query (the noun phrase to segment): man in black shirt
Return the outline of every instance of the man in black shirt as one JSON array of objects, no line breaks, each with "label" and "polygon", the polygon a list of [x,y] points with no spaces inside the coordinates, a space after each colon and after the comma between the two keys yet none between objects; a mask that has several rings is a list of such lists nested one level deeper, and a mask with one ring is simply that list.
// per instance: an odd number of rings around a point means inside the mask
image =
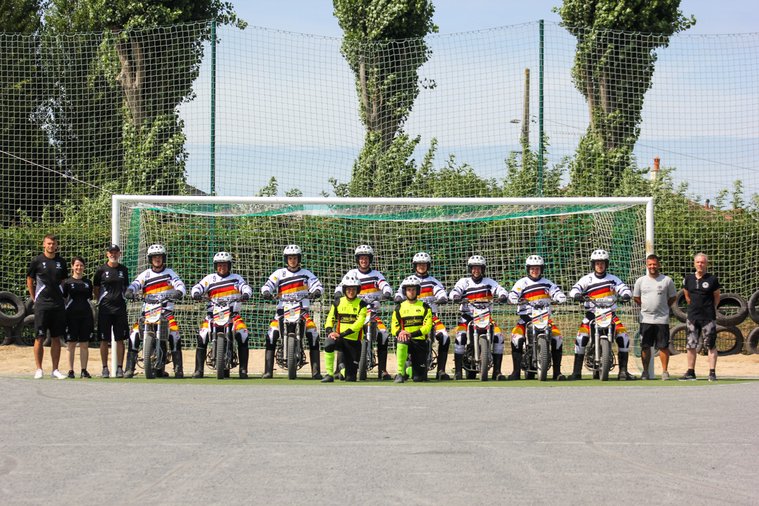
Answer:
[{"label": "man in black shirt", "polygon": [[43,342],[49,330],[51,339],[52,378],[63,379],[67,377],[58,370],[61,351],[61,343],[60,338],[64,335],[66,327],[65,307],[62,288],[62,283],[68,276],[67,264],[58,253],[58,240],[55,235],[49,234],[43,238],[43,253],[32,260],[29,265],[26,282],[29,295],[34,303],[35,325],[34,357],[36,366],[35,379],[41,379],[43,375],[42,364],[44,353]]},{"label": "man in black shirt", "polygon": [[107,262],[98,268],[93,279],[94,292],[98,307],[98,336],[100,340],[100,351],[103,369],[102,374],[103,379],[111,376],[108,366],[108,349],[113,333],[116,343],[117,368],[115,372],[115,378],[133,377],[138,352],[130,350],[127,358],[126,375],[122,366],[124,358],[125,344],[129,331],[126,302],[124,295],[129,282],[129,276],[127,267],[119,263],[121,255],[120,246],[113,244],[107,248]]},{"label": "man in black shirt", "polygon": [[688,304],[687,309],[687,347],[688,370],[680,380],[696,380],[695,367],[699,337],[703,335],[704,347],[708,349],[710,374],[707,379],[711,382],[717,380],[715,371],[718,352],[716,346],[716,309],[720,300],[720,285],[717,277],[707,272],[708,258],[704,253],[697,253],[694,258],[695,273],[686,275],[683,284],[685,298]]}]

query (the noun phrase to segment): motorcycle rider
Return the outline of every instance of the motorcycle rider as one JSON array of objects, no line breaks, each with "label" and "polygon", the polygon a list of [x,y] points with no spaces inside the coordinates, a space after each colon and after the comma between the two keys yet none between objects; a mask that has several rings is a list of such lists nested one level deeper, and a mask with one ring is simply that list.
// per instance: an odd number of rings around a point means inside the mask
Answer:
[{"label": "motorcycle rider", "polygon": [[345,295],[339,298],[331,307],[325,323],[325,331],[327,335],[325,341],[325,360],[326,374],[321,381],[325,383],[334,382],[333,374],[335,359],[335,350],[342,351],[345,362],[345,380],[355,382],[357,379],[357,372],[361,351],[361,342],[364,325],[367,317],[367,310],[368,304],[359,297],[361,289],[361,281],[354,275],[346,273],[341,282],[342,290]]},{"label": "motorcycle rider", "polygon": [[[361,289],[358,296],[363,300],[369,298],[373,299],[372,307],[375,311],[372,316],[377,325],[377,345],[378,377],[380,381],[393,379],[387,371],[388,333],[386,326],[381,320],[376,312],[379,308],[380,302],[376,297],[379,291],[381,300],[391,300],[394,292],[382,273],[371,266],[374,259],[374,249],[368,245],[360,245],[355,249],[354,256],[358,268],[352,269],[345,274],[354,276],[361,282]],[[335,288],[335,300],[339,300],[343,294],[342,283]]]},{"label": "motorcycle rider", "polygon": [[[449,295],[450,300],[460,304],[460,316],[456,331],[454,347],[455,380],[462,380],[463,358],[466,350],[467,338],[467,323],[473,319],[471,302],[490,303],[495,299],[499,302],[506,302],[508,298],[508,292],[501,285],[491,278],[484,276],[486,267],[486,259],[480,255],[472,255],[467,262],[467,266],[470,276],[462,278],[456,283]],[[492,378],[496,380],[505,380],[506,378],[501,372],[504,344],[504,339],[501,330],[493,319],[494,328],[493,361],[493,369]]]},{"label": "motorcycle rider", "polygon": [[395,377],[395,383],[404,383],[405,377],[406,361],[410,353],[412,365],[412,381],[417,382],[427,381],[427,337],[433,328],[432,313],[430,306],[418,298],[422,289],[422,280],[415,275],[411,275],[402,282],[400,289],[404,294],[405,298],[399,305],[393,313],[391,323],[391,333],[396,339],[397,373]]},{"label": "motorcycle rider", "polygon": [[[141,273],[126,289],[125,298],[132,301],[141,290],[144,296],[162,294],[171,301],[165,306],[171,344],[171,352],[174,368],[175,378],[183,378],[183,370],[182,347],[178,324],[174,316],[174,301],[182,298],[186,292],[185,284],[175,272],[166,266],[167,258],[167,250],[162,244],[154,244],[148,247],[146,257],[150,267]],[[133,326],[129,339],[130,348],[127,357],[127,368],[133,376],[138,351],[141,328],[138,321]],[[169,377],[163,367],[156,371],[158,377]]]},{"label": "motorcycle rider", "polygon": [[[213,260],[214,273],[207,275],[191,288],[191,297],[195,300],[201,300],[204,295],[208,296],[209,301],[227,297],[239,296],[241,301],[248,301],[252,295],[252,289],[239,274],[231,272],[233,261],[231,253],[224,251],[219,251],[214,255]],[[235,339],[237,344],[239,359],[239,378],[244,379],[248,377],[247,371],[249,358],[248,339],[248,329],[240,315],[241,302],[237,301],[232,304],[232,325]],[[207,307],[208,314],[201,324],[197,338],[194,378],[202,378],[204,374],[204,367],[211,328],[210,324],[213,307],[210,301]],[[224,376],[230,375],[228,369]]]},{"label": "motorcycle rider", "polygon": [[[527,275],[516,282],[509,293],[509,303],[518,304],[517,313],[519,319],[512,330],[511,343],[513,371],[509,378],[511,380],[519,380],[523,353],[526,337],[525,338],[526,325],[530,320],[531,307],[525,301],[534,303],[543,300],[559,303],[566,303],[567,297],[555,283],[543,276],[545,264],[544,259],[538,255],[531,255],[526,258],[525,264]],[[562,347],[563,339],[560,331],[551,318],[549,325],[551,332],[551,349],[554,380],[564,380],[565,376],[561,374]]]},{"label": "motorcycle rider", "polygon": [[[450,342],[447,330],[437,315],[438,311],[438,305],[446,304],[448,300],[446,291],[441,282],[428,273],[431,266],[431,256],[425,252],[419,252],[414,255],[412,262],[414,273],[421,281],[421,287],[418,298],[430,306],[432,312],[433,326],[435,330],[435,337],[438,341],[437,372],[435,377],[439,380],[450,380],[450,376],[445,371]],[[401,286],[395,294],[394,300],[399,303],[405,300],[404,290]]]},{"label": "motorcycle rider", "polygon": [[[598,249],[591,253],[590,260],[592,272],[580,278],[570,290],[569,296],[578,302],[585,300],[584,305],[586,312],[576,337],[573,373],[570,379],[575,380],[581,379],[581,371],[584,359],[584,352],[589,340],[590,323],[595,317],[593,310],[595,306],[593,300],[617,294],[622,302],[629,302],[632,296],[632,291],[621,279],[608,272],[609,254],[606,250]],[[612,320],[616,330],[616,340],[618,348],[619,369],[618,380],[633,380],[638,379],[627,371],[630,341],[625,328],[618,316],[614,312]],[[615,305],[611,310],[617,310]]]},{"label": "motorcycle rider", "polygon": [[302,267],[302,250],[297,244],[290,244],[283,249],[283,262],[285,267],[275,270],[261,288],[262,297],[267,300],[279,298],[275,317],[271,321],[267,335],[265,346],[265,369],[262,378],[267,379],[273,377],[275,353],[277,340],[280,336],[279,318],[283,313],[283,296],[294,297],[306,296],[302,300],[303,316],[305,323],[305,335],[308,342],[312,379],[322,379],[320,368],[319,334],[315,324],[309,313],[310,301],[320,298],[323,292],[323,288],[319,279],[309,270]]}]

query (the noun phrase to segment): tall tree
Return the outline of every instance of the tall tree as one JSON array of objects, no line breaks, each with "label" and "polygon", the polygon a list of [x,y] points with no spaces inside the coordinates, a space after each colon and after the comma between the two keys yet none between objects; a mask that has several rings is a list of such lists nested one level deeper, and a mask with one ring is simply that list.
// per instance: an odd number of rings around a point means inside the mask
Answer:
[{"label": "tall tree", "polygon": [[[183,126],[177,112],[178,105],[192,97],[192,83],[197,78],[203,53],[203,43],[211,38],[207,19],[216,18],[219,23],[243,24],[238,21],[230,3],[217,0],[144,0],[140,2],[129,0],[53,0],[44,20],[49,34],[57,36],[50,44],[60,49],[65,43],[65,35],[74,32],[94,32],[95,45],[87,48],[80,44],[77,73],[64,82],[57,104],[70,105],[60,117],[61,125],[55,131],[72,131],[69,147],[98,136],[108,136],[109,150],[102,150],[108,160],[85,160],[81,170],[123,175],[118,185],[121,190],[142,193],[180,193],[184,190],[185,159]],[[108,111],[102,116],[121,120],[104,124],[90,111]],[[76,93],[78,104],[62,99]]]},{"label": "tall tree", "polygon": [[0,64],[0,136],[0,226],[10,225],[19,221],[25,215],[36,219],[37,199],[29,197],[29,190],[38,185],[47,186],[52,173],[44,168],[51,164],[51,150],[44,133],[34,121],[38,105],[44,100],[47,85],[41,77],[38,56],[42,0],[0,0]]},{"label": "tall tree", "polygon": [[425,35],[438,31],[432,20],[434,6],[428,0],[334,0],[334,13],[344,33],[342,52],[355,76],[361,117],[366,129],[364,146],[354,166],[350,190],[350,195],[401,195],[407,188],[414,175],[414,166],[407,160],[420,140],[410,138],[402,132],[403,125],[412,109],[413,103],[419,93],[418,70],[429,58],[430,51],[424,40]]},{"label": "tall tree", "polygon": [[576,157],[571,166],[571,184],[573,192],[596,195],[613,194],[623,174],[631,166],[633,149],[638,137],[645,92],[650,88],[656,59],[656,49],[668,45],[670,36],[691,27],[695,22],[694,17],[686,18],[679,9],[680,0],[564,0],[563,6],[553,9],[562,17],[562,25],[577,38],[577,43],[573,75],[575,85],[585,97],[589,108],[590,122],[587,132],[580,142]]}]

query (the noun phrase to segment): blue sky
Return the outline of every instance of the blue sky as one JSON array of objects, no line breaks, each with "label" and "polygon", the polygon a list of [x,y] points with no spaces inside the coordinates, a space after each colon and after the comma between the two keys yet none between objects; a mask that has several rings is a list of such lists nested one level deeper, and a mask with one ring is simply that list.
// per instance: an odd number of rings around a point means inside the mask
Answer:
[{"label": "blue sky", "polygon": [[[441,33],[451,33],[544,20],[557,22],[561,19],[551,11],[552,7],[562,4],[559,0],[434,0],[435,10],[435,21],[438,25]],[[317,35],[338,36],[342,33],[332,13],[332,0],[288,0],[284,1],[262,0],[233,1],[236,12],[251,25]],[[695,15],[698,24],[687,33],[696,34],[717,34],[759,32],[759,12],[754,1],[742,0],[717,1],[713,0],[682,0],[681,9],[685,15]]]},{"label": "blue sky", "polygon": [[[250,25],[244,32],[220,26],[216,131],[216,189],[223,194],[254,194],[275,174],[282,192],[297,187],[310,196],[329,189],[327,175],[345,182],[363,142],[364,130],[360,122],[353,78],[338,49],[342,33],[333,14],[332,0],[235,1],[237,14]],[[434,166],[439,169],[453,153],[458,163],[469,163],[484,177],[503,178],[505,156],[519,148],[524,68],[535,64],[537,20],[546,20],[546,131],[550,139],[549,165],[573,153],[587,125],[586,103],[570,81],[574,39],[556,25],[561,19],[550,10],[561,0],[436,0],[435,19],[442,35],[434,38],[434,57],[424,66],[422,75],[446,84],[419,94],[405,130],[423,138],[415,158],[420,160],[434,136],[439,142]],[[718,191],[741,179],[748,194],[759,193],[759,70],[759,10],[746,1],[683,0],[680,10],[697,18],[697,25],[660,52],[653,87],[647,94],[642,127],[635,153],[640,167],[651,166],[654,157],[661,157],[663,167],[676,167],[675,181],[687,181],[692,195],[713,198]],[[197,99],[182,106],[190,154],[188,168],[191,183],[207,192],[209,178],[208,61],[195,85]],[[531,102],[537,111],[537,79],[533,79]],[[491,90],[496,88],[502,100],[486,104]],[[531,145],[537,147],[537,128],[530,131]],[[705,37],[716,34],[756,34],[751,36]],[[308,181],[321,181],[305,187],[304,173],[313,174]],[[445,36],[470,31],[465,37]]]}]

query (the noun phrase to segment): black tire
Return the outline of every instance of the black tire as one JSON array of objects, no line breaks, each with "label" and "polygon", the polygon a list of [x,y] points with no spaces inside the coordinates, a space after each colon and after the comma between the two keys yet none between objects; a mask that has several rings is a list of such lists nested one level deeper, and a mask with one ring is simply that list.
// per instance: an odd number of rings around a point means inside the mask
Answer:
[{"label": "black tire", "polygon": [[746,339],[746,351],[751,354],[759,354],[759,327],[756,327],[749,333]]},{"label": "black tire", "polygon": [[297,378],[298,363],[300,356],[300,351],[298,345],[298,341],[294,334],[288,334],[287,339],[287,365],[288,379],[293,380]]},{"label": "black tire", "polygon": [[480,362],[479,367],[480,381],[488,381],[488,376],[490,360],[490,342],[487,336],[482,336],[479,338],[480,354]]},{"label": "black tire", "polygon": [[154,379],[156,375],[154,365],[157,341],[156,343],[156,337],[154,332],[147,332],[144,334],[143,351],[144,372],[146,379]]},{"label": "black tire", "polygon": [[[738,327],[732,326],[725,327],[718,325],[717,328],[717,343],[718,356],[722,357],[741,353],[744,346],[744,338],[742,333]],[[725,334],[729,334],[726,338]]]},{"label": "black tire", "polygon": [[548,371],[550,364],[551,357],[550,350],[550,346],[545,336],[543,336],[538,338],[537,342],[538,350],[538,381],[547,381]]},{"label": "black tire", "polygon": [[363,381],[367,380],[367,375],[368,355],[371,351],[370,344],[368,340],[368,336],[365,336],[361,343],[361,352],[359,360],[358,369],[358,380]]},{"label": "black tire", "polygon": [[26,312],[24,302],[16,295],[10,292],[0,292],[0,326],[7,327],[12,327],[20,323],[24,318]]},{"label": "black tire", "polygon": [[747,311],[749,316],[754,322],[759,324],[759,290],[756,290],[749,298],[747,304]]},{"label": "black tire", "polygon": [[720,302],[717,308],[716,320],[718,325],[722,325],[726,327],[738,325],[744,321],[748,314],[747,300],[739,294],[733,293],[720,294]]},{"label": "black tire", "polygon": [[34,313],[34,302],[32,299],[28,299],[24,302],[25,314],[26,315],[33,315]]},{"label": "black tire", "polygon": [[670,340],[669,349],[671,355],[676,355],[680,353],[684,353],[686,351],[687,339],[687,327],[685,323],[682,323],[675,326],[670,329]]},{"label": "black tire", "polygon": [[214,354],[215,352],[216,374],[216,378],[220,380],[225,378],[226,362],[226,340],[224,334],[219,331],[216,335]]},{"label": "black tire", "polygon": [[679,321],[684,323],[687,318],[687,305],[684,294],[684,292],[682,289],[677,292],[674,303],[672,304],[671,309],[673,314],[677,319]]},{"label": "black tire", "polygon": [[608,381],[609,376],[609,372],[611,368],[612,362],[612,356],[611,343],[606,339],[600,339],[601,354],[600,352],[601,363],[600,380],[603,381]]}]

